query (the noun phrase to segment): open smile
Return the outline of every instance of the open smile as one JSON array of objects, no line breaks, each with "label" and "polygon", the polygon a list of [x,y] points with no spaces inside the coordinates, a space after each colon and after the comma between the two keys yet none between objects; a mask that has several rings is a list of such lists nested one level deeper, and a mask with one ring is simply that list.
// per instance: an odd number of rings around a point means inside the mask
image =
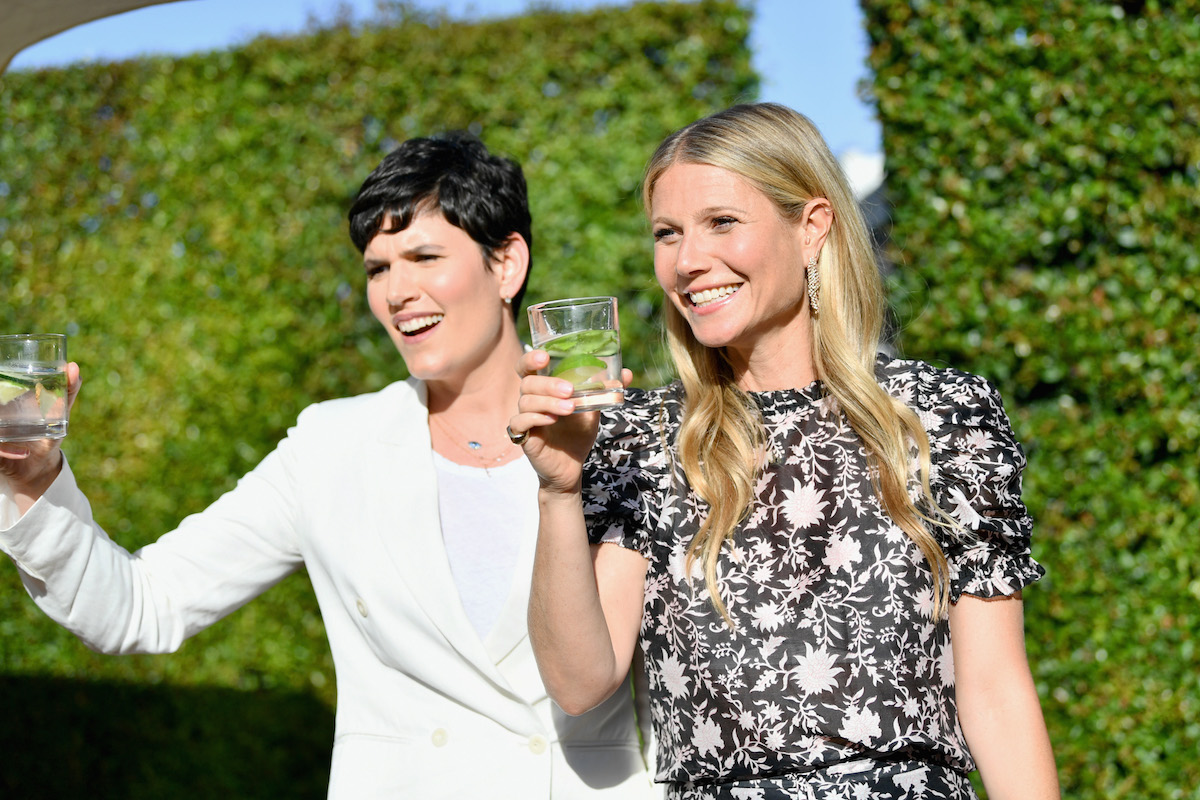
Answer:
[{"label": "open smile", "polygon": [[740,284],[732,284],[724,286],[708,289],[698,292],[690,292],[686,294],[694,307],[701,308],[736,293],[740,289]]},{"label": "open smile", "polygon": [[444,314],[432,314],[407,319],[396,322],[395,326],[397,330],[406,336],[415,336],[428,330],[442,321]]}]

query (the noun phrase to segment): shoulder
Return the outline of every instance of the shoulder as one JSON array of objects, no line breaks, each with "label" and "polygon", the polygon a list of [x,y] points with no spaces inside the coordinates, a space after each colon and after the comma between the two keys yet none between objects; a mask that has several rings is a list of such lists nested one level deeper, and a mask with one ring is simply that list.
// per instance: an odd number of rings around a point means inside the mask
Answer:
[{"label": "shoulder", "polygon": [[678,427],[682,401],[682,389],[676,384],[651,390],[627,389],[624,402],[621,406],[602,411],[597,437],[584,471],[637,467],[638,471],[647,470],[656,471],[663,468],[667,462],[665,450]]},{"label": "shoulder", "polygon": [[384,424],[393,424],[396,419],[416,419],[424,416],[424,404],[419,382],[409,379],[396,382],[378,391],[328,400],[312,404],[300,411],[294,431],[307,432],[334,429],[342,436],[353,435],[353,431],[378,430]]},{"label": "shoulder", "polygon": [[647,390],[631,388],[626,390],[623,405],[601,411],[600,428],[597,439],[598,443],[620,439],[634,438],[656,440],[665,432],[672,431],[677,426],[682,403],[682,389],[677,383],[668,386]]},{"label": "shoulder", "polygon": [[876,361],[876,378],[887,393],[903,403],[916,413],[927,432],[944,427],[1000,427],[1007,428],[1009,424],[999,392],[986,378],[954,368],[938,367],[923,361],[892,358],[881,354]]},{"label": "shoulder", "polygon": [[583,467],[584,508],[592,542],[613,541],[641,551],[644,544],[633,532],[642,530],[648,507],[658,505],[648,499],[656,496],[668,486],[671,460],[667,449],[677,428],[682,395],[681,387],[673,385],[651,390],[627,389],[622,406],[603,411],[596,441]]}]

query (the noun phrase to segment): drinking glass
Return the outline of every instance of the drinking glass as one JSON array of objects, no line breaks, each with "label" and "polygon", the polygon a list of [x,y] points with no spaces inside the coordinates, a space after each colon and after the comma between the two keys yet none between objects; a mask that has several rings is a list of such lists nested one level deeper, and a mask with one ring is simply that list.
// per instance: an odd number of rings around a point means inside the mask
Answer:
[{"label": "drinking glass", "polygon": [[528,310],[533,347],[547,351],[550,357],[549,365],[538,373],[568,380],[574,385],[575,412],[590,411],[622,405],[623,401],[622,365],[620,352],[617,301],[615,297],[588,297],[557,300],[532,305]]},{"label": "drinking glass", "polygon": [[0,336],[0,442],[17,442],[41,439],[59,439],[66,436],[68,425],[67,403],[66,336],[61,334],[17,334]]}]

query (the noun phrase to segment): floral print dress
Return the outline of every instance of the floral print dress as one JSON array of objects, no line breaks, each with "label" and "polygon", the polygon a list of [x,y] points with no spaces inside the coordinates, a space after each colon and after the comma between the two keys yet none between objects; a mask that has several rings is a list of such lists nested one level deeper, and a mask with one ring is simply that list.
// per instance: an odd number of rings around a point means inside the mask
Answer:
[{"label": "floral print dress", "polygon": [[[755,393],[771,442],[750,512],[719,559],[718,584],[735,627],[731,629],[710,602],[699,561],[686,568],[686,550],[707,509],[687,485],[673,449],[684,405],[681,386],[627,393],[624,406],[604,413],[596,446],[584,468],[584,500],[590,540],[634,549],[648,560],[641,639],[647,665],[659,779],[674,798],[974,798],[966,774],[975,767],[957,719],[949,625],[933,618],[932,574],[918,548],[881,508],[861,442],[818,381],[803,389]],[[1031,521],[1019,494],[1024,459],[997,393],[985,380],[966,373],[880,356],[876,376],[887,392],[915,410],[930,439],[930,478],[935,501],[961,524],[967,536],[934,530],[950,565],[952,603],[964,593],[983,597],[1010,595],[1044,573],[1029,553]],[[915,499],[921,491],[914,477],[909,486]]]}]

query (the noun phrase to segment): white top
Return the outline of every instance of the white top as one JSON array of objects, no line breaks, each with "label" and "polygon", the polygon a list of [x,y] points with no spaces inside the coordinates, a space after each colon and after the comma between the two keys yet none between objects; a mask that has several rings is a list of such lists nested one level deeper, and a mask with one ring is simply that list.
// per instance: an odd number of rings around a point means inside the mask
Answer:
[{"label": "white top", "polygon": [[528,575],[515,576],[520,550],[530,531],[538,526],[537,475],[525,457],[497,467],[482,468],[458,464],[434,452],[442,534],[451,570],[465,611],[480,638],[486,640],[501,612],[499,599],[509,597],[515,579],[528,581]]}]

